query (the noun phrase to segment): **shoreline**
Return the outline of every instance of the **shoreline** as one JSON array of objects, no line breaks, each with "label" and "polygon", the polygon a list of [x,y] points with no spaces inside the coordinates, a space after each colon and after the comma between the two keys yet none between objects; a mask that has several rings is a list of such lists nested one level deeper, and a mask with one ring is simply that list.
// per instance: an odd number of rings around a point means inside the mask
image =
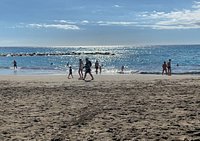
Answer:
[{"label": "shoreline", "polygon": [[[39,76],[46,75],[63,75],[68,74],[69,69],[67,67],[65,70],[49,68],[48,69],[32,68],[28,69],[20,68],[19,66],[19,68],[15,70],[11,67],[8,70],[7,66],[5,69],[0,68],[0,76],[7,75],[15,75],[22,76],[27,75],[25,76],[30,76],[41,75]],[[150,72],[145,71],[127,70],[122,73],[121,71],[117,69],[109,70],[103,69],[102,73],[97,75],[156,75],[162,75],[162,73],[161,71],[157,71],[153,72],[149,71]],[[189,75],[200,76],[200,71],[195,71],[189,72],[191,71],[179,72],[175,72],[177,71],[173,72],[172,71],[172,76],[187,75]],[[78,69],[73,69],[73,75],[78,75]],[[95,75],[95,70],[96,69],[92,68],[92,74]],[[163,77],[165,75],[164,73]]]},{"label": "shoreline", "polygon": [[[94,80],[90,82],[103,81],[129,81],[134,80],[139,81],[158,80],[172,80],[193,79],[199,79],[200,77],[200,75],[173,75],[169,76],[165,75],[149,74],[97,74],[99,75],[93,74],[94,78]],[[0,75],[0,81],[31,81],[50,82],[71,82],[80,82],[85,80],[81,80],[77,79],[80,77],[78,75],[74,75],[73,74],[74,78],[70,79],[67,78],[68,74],[48,74],[50,75],[44,74],[40,74],[42,75]],[[90,80],[90,76],[88,75],[87,74],[86,80]]]}]

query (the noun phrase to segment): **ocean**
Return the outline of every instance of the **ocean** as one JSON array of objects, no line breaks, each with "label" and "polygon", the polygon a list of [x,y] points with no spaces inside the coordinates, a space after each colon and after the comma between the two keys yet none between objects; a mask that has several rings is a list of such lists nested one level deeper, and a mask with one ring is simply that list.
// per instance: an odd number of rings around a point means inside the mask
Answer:
[{"label": "ocean", "polygon": [[[94,74],[94,65],[96,60],[98,60],[102,66],[102,74],[117,74],[120,72],[121,66],[125,66],[124,72],[127,74],[133,74],[137,73],[142,74],[161,74],[162,70],[162,65],[164,61],[172,60],[172,74],[200,74],[200,45],[156,45],[154,46],[129,46],[119,47],[115,46],[111,47],[87,47],[83,46],[77,47],[0,47],[0,75],[38,75],[42,74],[49,75],[62,75],[68,73],[69,68],[68,65],[72,66],[73,72],[74,74],[78,74],[78,62],[81,57],[85,62],[85,58],[89,58],[92,63],[92,70]],[[17,60],[17,70],[13,70],[13,60]]]}]

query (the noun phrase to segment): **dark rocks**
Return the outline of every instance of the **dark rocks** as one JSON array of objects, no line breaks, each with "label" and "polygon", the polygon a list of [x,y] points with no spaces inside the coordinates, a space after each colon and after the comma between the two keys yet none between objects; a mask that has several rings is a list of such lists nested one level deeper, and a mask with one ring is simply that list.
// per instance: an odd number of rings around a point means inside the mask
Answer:
[{"label": "dark rocks", "polygon": [[24,56],[59,56],[74,55],[115,55],[114,53],[106,52],[81,52],[83,53],[77,52],[61,52],[59,53],[24,53],[8,54],[0,54],[0,56],[10,56],[12,57],[17,56],[21,56],[19,57]]}]

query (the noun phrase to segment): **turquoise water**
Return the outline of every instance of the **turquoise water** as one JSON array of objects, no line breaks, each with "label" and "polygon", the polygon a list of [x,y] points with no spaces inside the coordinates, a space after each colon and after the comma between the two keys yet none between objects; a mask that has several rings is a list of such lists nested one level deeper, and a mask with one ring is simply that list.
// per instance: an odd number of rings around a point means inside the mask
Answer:
[{"label": "turquoise water", "polygon": [[[79,58],[83,59],[84,61],[87,56],[91,60],[94,68],[95,59],[99,61],[103,66],[102,74],[117,74],[120,70],[120,69],[123,64],[125,67],[125,73],[132,73],[155,74],[161,74],[163,61],[168,61],[168,59],[172,59],[172,72],[178,74],[200,74],[200,45],[165,45],[161,46],[125,47],[78,47],[74,48],[70,47],[60,48],[44,47],[46,48],[34,47],[0,47],[0,74],[19,74],[17,75],[26,74],[30,75],[39,74],[49,74],[54,75],[65,74],[68,69],[67,64],[71,65],[73,69],[73,73],[77,73],[78,66],[78,62]],[[18,69],[13,71],[13,60],[16,60],[18,65]],[[105,51],[116,55],[104,55]],[[24,54],[33,54],[33,56],[24,56]],[[96,53],[97,52],[103,53],[96,55],[91,53]],[[36,54],[47,54],[44,56],[40,56]],[[68,54],[70,55],[59,55],[62,53]],[[17,54],[16,56],[12,56],[13,54]],[[83,54],[85,53],[90,53],[92,54]],[[49,54],[55,54],[53,55],[47,55]]]}]

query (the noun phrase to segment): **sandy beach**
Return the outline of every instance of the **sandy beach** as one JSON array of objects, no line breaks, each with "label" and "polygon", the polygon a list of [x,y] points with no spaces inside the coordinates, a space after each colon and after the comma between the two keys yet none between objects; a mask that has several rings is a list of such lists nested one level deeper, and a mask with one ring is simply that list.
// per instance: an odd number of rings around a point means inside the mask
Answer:
[{"label": "sandy beach", "polygon": [[95,75],[95,80],[91,81],[86,81],[78,80],[78,75],[73,79],[67,79],[67,76],[25,76],[5,75],[0,77],[0,141],[65,141],[111,141],[148,140],[178,140],[200,140],[200,76],[181,75],[177,76],[145,75]]}]

